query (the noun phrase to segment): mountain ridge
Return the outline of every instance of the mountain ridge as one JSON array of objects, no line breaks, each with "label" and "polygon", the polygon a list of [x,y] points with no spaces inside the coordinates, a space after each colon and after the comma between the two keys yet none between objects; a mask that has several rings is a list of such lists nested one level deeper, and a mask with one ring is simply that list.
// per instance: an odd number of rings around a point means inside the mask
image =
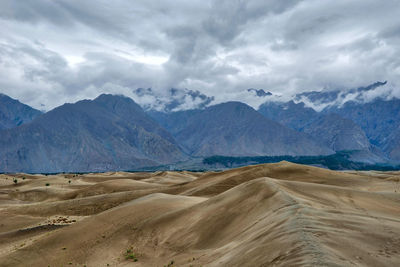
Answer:
[{"label": "mountain ridge", "polygon": [[[330,149],[318,145],[304,135],[279,124],[279,123],[267,119],[252,108],[244,103],[232,101],[211,106],[203,110],[193,111],[188,115],[189,117],[182,121],[185,126],[176,126],[171,130],[177,141],[182,143],[188,150],[190,154],[197,156],[224,155],[234,155],[238,156],[247,155],[297,155],[301,154],[308,155],[334,153]],[[182,118],[188,113],[180,112]]]},{"label": "mountain ridge", "polygon": [[34,119],[42,114],[42,112],[31,107],[23,103],[4,94],[0,93],[0,129],[7,129],[11,128],[16,127],[23,124],[28,123]]},{"label": "mountain ridge", "polygon": [[[140,166],[156,165],[185,159],[186,157],[175,142],[167,141],[174,139],[170,136],[166,139],[160,135],[170,135],[143,112],[132,113],[122,117],[104,107],[104,98],[125,102],[133,110],[137,110],[138,106],[130,99],[114,96],[102,95],[93,100],[84,100],[71,104],[65,104],[42,115],[30,123],[16,128],[0,131],[0,170],[6,172],[16,172],[20,171],[33,172],[91,171],[101,171],[125,169],[133,169]],[[140,123],[145,121],[147,125]]]},{"label": "mountain ridge", "polygon": [[[208,157],[217,155],[230,157],[327,155],[343,151],[353,151],[349,159],[370,164],[390,162],[400,162],[400,99],[377,98],[371,102],[349,101],[341,106],[327,106],[323,110],[317,111],[304,102],[268,100],[256,110],[241,101],[230,101],[214,105],[205,104],[194,109],[174,111],[173,107],[159,111],[152,109],[145,110],[131,98],[121,95],[102,94],[92,100],[82,100],[72,104],[67,103],[44,114],[16,100],[0,94],[0,100],[5,99],[9,102],[11,107],[17,105],[22,119],[16,120],[5,129],[0,127],[0,171],[56,172],[61,171],[94,171],[139,169],[143,167],[164,166],[197,157]],[[179,96],[182,101],[182,94],[189,92],[192,97],[208,101],[210,97],[202,95],[199,91],[171,89],[170,94]],[[350,90],[348,92],[366,92],[385,86],[388,82],[377,82],[368,86]],[[248,89],[248,93],[256,94],[266,92],[262,89]],[[0,120],[2,110],[15,111],[7,105],[0,105]]]}]

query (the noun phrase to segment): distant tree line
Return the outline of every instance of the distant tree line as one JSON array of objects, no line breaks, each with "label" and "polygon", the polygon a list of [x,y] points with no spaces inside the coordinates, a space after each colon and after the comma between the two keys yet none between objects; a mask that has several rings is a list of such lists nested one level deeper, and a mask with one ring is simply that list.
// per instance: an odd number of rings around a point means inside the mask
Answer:
[{"label": "distant tree line", "polygon": [[203,164],[213,166],[222,166],[228,168],[236,167],[255,164],[272,163],[283,161],[288,161],[294,163],[302,164],[319,166],[334,170],[370,170],[387,171],[400,170],[400,166],[398,165],[371,164],[359,162],[355,162],[350,159],[352,151],[340,151],[335,154],[324,156],[254,156],[246,157],[214,156],[203,158]]}]

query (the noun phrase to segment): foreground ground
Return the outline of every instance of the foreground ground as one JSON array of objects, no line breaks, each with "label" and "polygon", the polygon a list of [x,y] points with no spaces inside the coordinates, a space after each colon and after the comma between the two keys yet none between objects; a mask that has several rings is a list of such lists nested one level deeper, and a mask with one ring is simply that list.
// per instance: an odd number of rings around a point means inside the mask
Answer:
[{"label": "foreground ground", "polygon": [[0,176],[0,266],[229,266],[400,266],[400,172],[337,172],[285,162],[268,164],[245,167],[222,172],[192,173],[188,172],[123,173],[88,174],[84,175],[64,174],[49,176],[18,174]]}]

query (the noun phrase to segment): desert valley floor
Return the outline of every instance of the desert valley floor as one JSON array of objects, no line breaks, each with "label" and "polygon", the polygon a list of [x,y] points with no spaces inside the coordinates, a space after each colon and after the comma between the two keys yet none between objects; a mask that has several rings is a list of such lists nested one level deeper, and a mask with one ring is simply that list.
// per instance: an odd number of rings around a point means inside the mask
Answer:
[{"label": "desert valley floor", "polygon": [[285,162],[251,166],[219,172],[193,172],[117,173],[40,175],[17,174],[0,176],[0,266],[200,266],[400,266],[400,172],[338,172]]}]

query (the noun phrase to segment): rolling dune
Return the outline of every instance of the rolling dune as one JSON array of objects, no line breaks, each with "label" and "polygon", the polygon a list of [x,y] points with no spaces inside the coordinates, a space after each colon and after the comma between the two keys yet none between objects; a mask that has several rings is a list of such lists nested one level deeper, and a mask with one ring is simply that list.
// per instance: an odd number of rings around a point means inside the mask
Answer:
[{"label": "rolling dune", "polygon": [[[25,175],[0,175],[0,266],[400,266],[400,172],[338,172],[286,162],[281,163],[257,165],[220,172],[193,173],[189,172],[121,173],[88,174],[84,175],[61,174],[53,176]],[[13,183],[13,177],[18,177],[18,184]]]}]

